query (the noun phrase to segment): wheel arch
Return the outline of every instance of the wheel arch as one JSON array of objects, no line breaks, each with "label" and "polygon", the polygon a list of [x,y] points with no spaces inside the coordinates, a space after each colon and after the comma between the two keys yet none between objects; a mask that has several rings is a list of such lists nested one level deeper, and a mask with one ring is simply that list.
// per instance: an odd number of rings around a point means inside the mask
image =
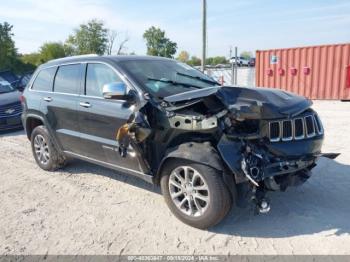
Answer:
[{"label": "wheel arch", "polygon": [[51,137],[53,142],[57,148],[61,153],[63,150],[61,145],[58,141],[53,130],[51,129],[50,125],[48,125],[43,116],[36,114],[29,113],[31,114],[26,114],[23,123],[27,137],[30,141],[31,137],[31,135],[33,131],[36,127],[41,125],[45,126]]},{"label": "wheel arch", "polygon": [[26,118],[25,124],[24,126],[27,137],[30,141],[31,135],[33,131],[37,126],[44,125],[44,121],[43,117],[36,115],[35,115],[29,114],[31,115],[27,115]]},{"label": "wheel arch", "polygon": [[161,174],[163,169],[167,162],[173,159],[183,159],[188,160],[211,167],[219,171],[224,172],[224,165],[217,150],[212,146],[210,142],[196,143],[198,142],[187,142],[189,143],[184,143],[174,147],[170,148],[166,153],[159,165],[156,173],[154,179],[154,184],[159,184]]},{"label": "wheel arch", "polygon": [[161,177],[162,172],[168,161],[176,159],[190,160],[196,163],[211,167],[221,172],[223,180],[229,190],[234,205],[236,204],[237,194],[236,184],[234,175],[230,171],[222,159],[218,151],[214,148],[210,142],[190,142],[188,143],[184,143],[177,146],[169,149],[165,155],[160,163],[156,173],[153,179],[153,184],[159,185]]}]

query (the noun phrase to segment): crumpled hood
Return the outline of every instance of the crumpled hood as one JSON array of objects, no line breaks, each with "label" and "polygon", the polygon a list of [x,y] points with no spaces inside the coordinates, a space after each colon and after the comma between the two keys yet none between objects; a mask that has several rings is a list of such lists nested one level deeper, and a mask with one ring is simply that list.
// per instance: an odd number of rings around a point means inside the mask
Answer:
[{"label": "crumpled hood", "polygon": [[294,116],[308,109],[312,104],[312,102],[304,97],[281,90],[269,88],[256,88],[234,87],[222,87],[217,93],[217,95],[224,104],[232,111],[239,113],[240,110],[247,111],[253,110],[252,111],[260,114],[260,118],[266,119],[281,118],[288,116]]},{"label": "crumpled hood", "polygon": [[308,109],[312,104],[312,102],[304,97],[280,90],[269,88],[252,88],[240,87],[225,86],[221,87],[213,87],[186,92],[180,94],[169,96],[163,99],[167,102],[173,103],[189,101],[190,100],[202,98],[214,95],[218,97],[221,102],[233,113],[237,115],[237,117],[253,119],[270,119],[283,118],[288,116],[292,117]]},{"label": "crumpled hood", "polygon": [[15,91],[11,92],[5,93],[0,93],[0,106],[5,106],[3,105],[11,104],[16,102],[20,102],[20,98],[21,94],[19,91]]}]

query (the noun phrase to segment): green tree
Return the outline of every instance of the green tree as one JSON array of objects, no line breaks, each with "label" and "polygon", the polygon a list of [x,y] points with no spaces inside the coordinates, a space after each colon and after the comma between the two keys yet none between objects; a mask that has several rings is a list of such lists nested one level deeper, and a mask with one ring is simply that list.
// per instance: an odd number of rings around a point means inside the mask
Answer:
[{"label": "green tree", "polygon": [[221,64],[227,64],[228,62],[226,58],[227,57],[221,56],[215,56],[217,57],[213,57],[213,63],[214,65]]},{"label": "green tree", "polygon": [[40,59],[40,54],[35,52],[35,53],[24,54],[19,56],[19,59],[25,64],[31,64],[37,66],[39,66],[41,64]]},{"label": "green tree", "polygon": [[6,22],[2,23],[4,24],[0,24],[0,70],[8,69],[12,69],[13,71],[17,58],[17,50],[15,47],[15,43],[12,38],[13,37],[13,33],[12,32],[13,26]]},{"label": "green tree", "polygon": [[63,44],[59,42],[47,42],[42,45],[39,50],[39,61],[42,63],[44,63],[50,60],[64,57],[66,56],[65,49]]},{"label": "green tree", "polygon": [[208,65],[214,65],[213,58],[214,57],[210,57],[206,58],[205,62],[206,60],[205,64]]},{"label": "green tree", "polygon": [[47,42],[49,43],[45,43],[39,48],[39,52],[35,52],[27,54],[19,55],[19,59],[21,63],[17,65],[21,68],[26,69],[29,71],[33,69],[41,64],[53,59],[61,58],[66,56],[65,49],[63,44],[59,42]]},{"label": "green tree", "polygon": [[69,36],[65,44],[65,50],[68,55],[74,55],[89,54],[93,53],[101,55],[107,52],[108,39],[107,37],[108,29],[105,27],[103,22],[95,19],[92,19],[85,24],[81,24],[79,28],[74,30],[74,34]]},{"label": "green tree", "polygon": [[[34,62],[33,63],[28,60],[26,61],[27,60],[22,58],[28,55],[23,55],[19,54],[18,57],[15,62],[14,65],[13,71],[17,73],[18,74],[27,73],[25,72],[33,71],[36,69],[37,65],[41,64],[39,63],[35,64]],[[32,59],[35,61],[37,60]]]},{"label": "green tree", "polygon": [[208,57],[206,60],[206,64],[209,65],[227,64],[228,63],[227,59],[223,56],[217,56],[215,57]]},{"label": "green tree", "polygon": [[253,57],[253,56],[252,52],[246,51],[242,51],[244,52],[241,52],[240,56],[246,59],[249,59]]},{"label": "green tree", "polygon": [[178,56],[177,59],[179,61],[184,62],[182,63],[187,63],[189,60],[189,53],[186,51],[181,51]]},{"label": "green tree", "polygon": [[25,72],[34,70],[36,66],[32,63],[28,61],[26,62],[22,60],[22,55],[18,55],[14,40],[12,39],[13,35],[12,30],[13,26],[6,22],[2,23],[4,24],[0,24],[0,70],[11,70],[16,73],[20,74]]},{"label": "green tree", "polygon": [[192,66],[200,66],[201,64],[201,59],[195,56],[192,56],[191,58],[187,63]]},{"label": "green tree", "polygon": [[176,43],[171,41],[170,39],[165,37],[165,31],[163,31],[159,28],[153,26],[144,32],[143,37],[146,41],[147,49],[147,53],[148,55],[157,56],[167,57],[172,58],[174,54],[175,54],[177,49],[177,45]]}]

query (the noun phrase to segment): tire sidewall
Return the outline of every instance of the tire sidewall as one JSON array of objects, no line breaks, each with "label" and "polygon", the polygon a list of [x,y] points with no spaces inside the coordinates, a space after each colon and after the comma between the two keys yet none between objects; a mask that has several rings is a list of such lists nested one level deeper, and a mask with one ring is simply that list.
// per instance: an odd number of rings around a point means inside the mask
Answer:
[{"label": "tire sidewall", "polygon": [[[33,156],[36,162],[39,166],[41,168],[45,170],[52,170],[52,169],[54,165],[54,154],[55,150],[53,147],[50,136],[47,130],[44,126],[37,126],[33,131],[31,135],[31,144]],[[34,146],[34,140],[37,135],[39,135],[43,136],[48,146],[49,156],[49,161],[45,164],[41,163],[37,157]]]}]

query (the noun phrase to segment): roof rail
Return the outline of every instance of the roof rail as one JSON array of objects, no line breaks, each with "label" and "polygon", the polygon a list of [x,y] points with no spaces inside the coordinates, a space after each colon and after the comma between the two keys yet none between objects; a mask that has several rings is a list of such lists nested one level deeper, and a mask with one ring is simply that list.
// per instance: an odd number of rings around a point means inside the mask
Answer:
[{"label": "roof rail", "polygon": [[92,57],[96,57],[100,55],[94,54],[83,54],[85,55],[80,55],[72,56],[64,57],[51,60],[49,61],[51,62],[55,61],[59,61],[68,59],[77,58],[82,58],[87,57],[85,58]]}]

